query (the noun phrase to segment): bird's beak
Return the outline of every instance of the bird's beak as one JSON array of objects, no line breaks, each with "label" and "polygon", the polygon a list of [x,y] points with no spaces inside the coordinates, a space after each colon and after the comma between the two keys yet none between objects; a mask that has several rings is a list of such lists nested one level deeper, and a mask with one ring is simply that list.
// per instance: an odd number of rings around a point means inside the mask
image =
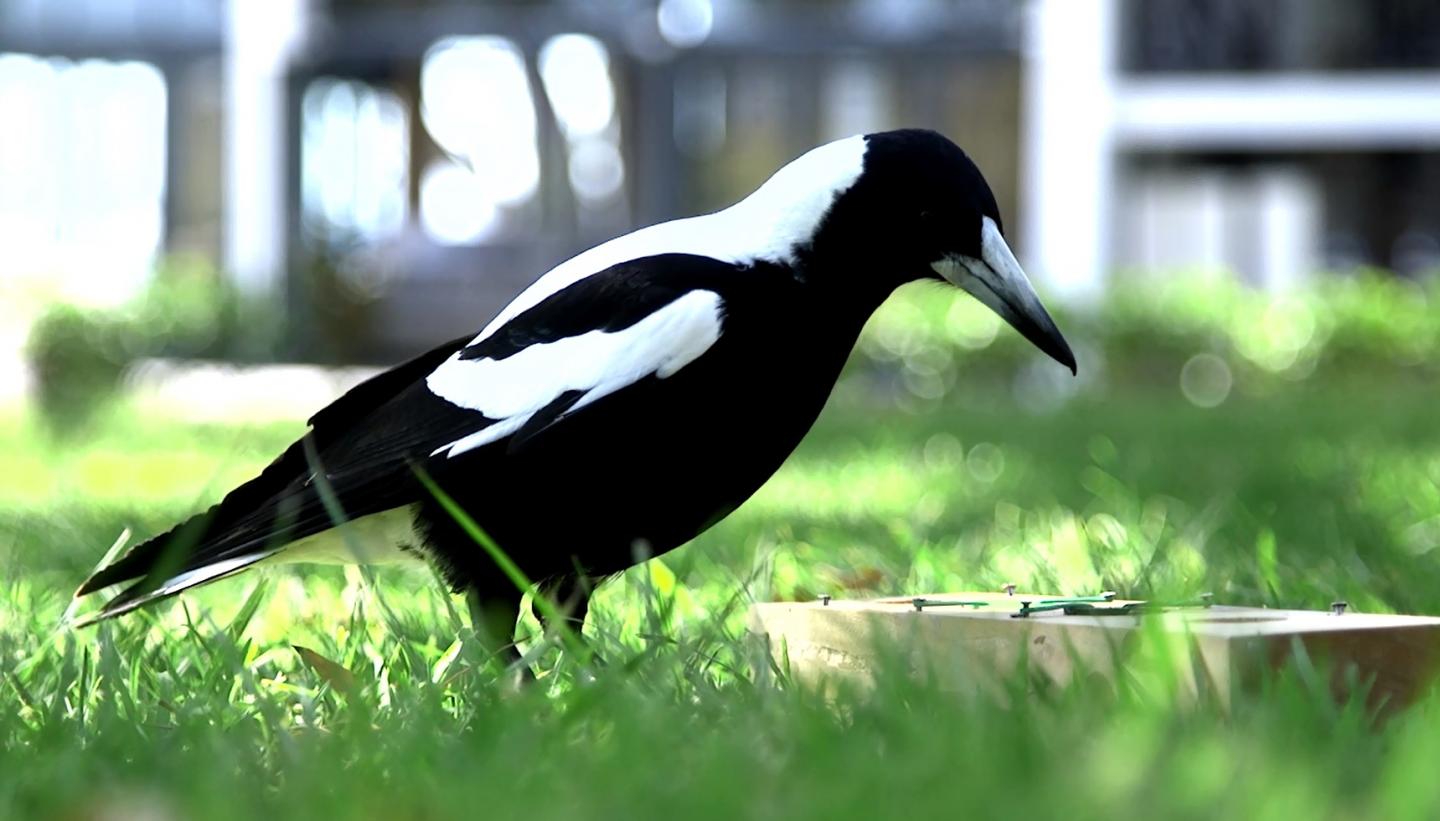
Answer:
[{"label": "bird's beak", "polygon": [[1028,279],[991,218],[984,216],[981,233],[981,259],[960,255],[948,256],[932,265],[935,272],[945,280],[965,290],[1007,322],[1039,349],[1076,374],[1077,370],[1075,358],[1067,342],[1040,301]]}]

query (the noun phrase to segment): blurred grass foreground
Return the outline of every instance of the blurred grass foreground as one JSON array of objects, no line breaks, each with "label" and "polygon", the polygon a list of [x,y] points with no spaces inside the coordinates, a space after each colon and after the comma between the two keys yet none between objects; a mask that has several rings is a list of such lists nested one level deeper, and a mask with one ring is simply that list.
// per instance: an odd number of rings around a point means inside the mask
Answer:
[{"label": "blurred grass foreground", "polygon": [[[33,408],[0,411],[0,736],[0,817],[474,817],[609,817],[778,818],[1050,813],[1086,818],[1144,809],[1152,817],[1434,817],[1440,809],[1438,701],[1432,698],[1381,723],[1357,704],[1333,705],[1312,670],[1289,670],[1232,708],[1179,709],[1164,683],[1134,675],[1114,693],[1038,690],[1005,705],[957,700],[897,664],[876,690],[821,697],[793,683],[743,631],[750,600],[996,588],[1006,582],[1068,594],[1110,589],[1141,598],[1213,592],[1221,603],[1318,608],[1343,598],[1359,610],[1440,613],[1440,432],[1435,410],[1440,331],[1437,284],[1361,275],[1275,296],[1216,279],[1182,277],[1148,289],[1119,287],[1100,304],[1059,317],[1081,360],[1078,380],[1031,354],[1019,338],[970,301],[918,286],[901,293],[872,323],[836,396],[802,449],[752,501],[695,542],[604,587],[588,629],[607,665],[589,670],[554,648],[540,652],[541,686],[505,697],[450,598],[425,574],[387,570],[373,586],[355,569],[301,568],[227,582],[89,632],[56,631],[69,592],[126,526],[142,537],[201,507],[255,471],[304,428],[300,419],[262,424],[201,424],[124,392],[126,359],[160,352],[140,337],[144,305],[113,316],[72,314],[31,337],[41,391],[65,397],[43,407],[70,421],[69,396],[92,410],[63,437]],[[93,402],[92,385],[44,362],[59,347],[82,362],[102,351],[113,363],[113,399]]]}]

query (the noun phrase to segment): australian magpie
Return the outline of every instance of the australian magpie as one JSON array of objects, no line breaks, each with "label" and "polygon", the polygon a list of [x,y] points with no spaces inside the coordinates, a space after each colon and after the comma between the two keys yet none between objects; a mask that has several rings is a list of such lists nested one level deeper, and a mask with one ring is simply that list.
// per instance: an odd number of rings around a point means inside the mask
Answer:
[{"label": "australian magpie", "polygon": [[776,471],[816,420],[867,318],[899,284],[936,279],[965,289],[1073,373],[1076,360],[1006,244],[995,198],[976,165],[954,142],[930,130],[900,130],[841,139],[812,150],[782,168],[746,199],[717,213],[654,225],[606,242],[556,266],[518,296],[476,334],[458,338],[364,382],[312,416],[308,431],[256,477],[229,492],[218,504],[101,568],[79,587],[77,597],[128,581],[90,620],[103,619],[254,566],[279,561],[429,559],[456,589],[468,591],[473,611],[494,635],[511,636],[523,593],[439,502],[422,475],[452,498],[544,593],[573,604],[569,617],[583,622],[591,585],[649,556],[677,548],[737,508]]}]

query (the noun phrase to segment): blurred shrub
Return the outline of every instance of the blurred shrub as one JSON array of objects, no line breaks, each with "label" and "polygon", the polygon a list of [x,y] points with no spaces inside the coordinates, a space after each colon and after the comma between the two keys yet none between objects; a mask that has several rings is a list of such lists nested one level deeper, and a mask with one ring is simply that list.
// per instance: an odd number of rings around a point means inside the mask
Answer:
[{"label": "blurred shrub", "polygon": [[[1312,379],[1346,379],[1354,377],[1433,378],[1440,375],[1440,277],[1418,282],[1371,270],[1348,276],[1320,275],[1309,287],[1279,294],[1259,291],[1228,276],[1150,275],[1121,279],[1093,306],[1055,312],[1079,358],[1081,382],[1040,362],[1041,355],[977,301],[949,287],[913,287],[894,296],[867,327],[851,369],[891,387],[893,395],[919,401],[938,401],[963,380],[967,386],[995,382],[1035,395],[1087,386],[1178,386],[1186,364],[1205,354],[1206,369],[1225,368],[1221,401],[1230,388],[1253,393],[1285,389]],[[58,305],[35,323],[27,349],[37,380],[39,406],[54,429],[79,427],[119,384],[125,367],[138,357],[161,356],[254,360],[272,357],[281,340],[275,312],[245,302],[208,266],[171,264],[160,270],[144,296],[115,312],[99,312]],[[362,349],[355,329],[367,327],[379,294],[357,288],[339,261],[321,259],[313,266],[301,290],[330,295],[331,310],[307,324],[319,339],[303,340],[300,348],[308,358],[349,361]],[[1202,382],[1214,374],[1199,368],[1194,373]]]},{"label": "blurred shrub", "polygon": [[35,377],[37,406],[51,431],[63,434],[79,431],[116,394],[127,366],[139,358],[158,356],[189,358],[267,359],[277,338],[274,313],[241,298],[216,271],[204,264],[172,261],[158,269],[146,291],[134,301],[115,310],[82,309],[69,305],[56,305],[47,310],[32,326],[25,351]]},{"label": "blurred shrub", "polygon": [[370,348],[376,315],[387,286],[387,272],[377,254],[357,237],[330,230],[324,233],[315,232],[316,239],[293,271],[292,306],[307,319],[289,330],[288,346],[292,352],[307,361],[342,364],[364,360],[375,353]]},{"label": "blurred shrub", "polygon": [[72,431],[83,426],[116,390],[131,355],[129,348],[131,336],[125,322],[102,312],[89,312],[67,305],[51,307],[31,328],[26,351],[35,381],[35,398],[42,416],[54,431]]},{"label": "blurred shrub", "polygon": [[[1310,379],[1346,379],[1355,377],[1428,378],[1440,375],[1440,277],[1412,281],[1375,270],[1349,275],[1323,275],[1305,288],[1278,294],[1257,290],[1229,276],[1176,275],[1121,278],[1100,300],[1088,307],[1056,312],[1056,319],[1077,352],[1082,380],[1087,384],[1123,385],[1176,384],[1183,367],[1197,355],[1208,354],[1223,361],[1233,375],[1236,387],[1254,392],[1280,389]],[[877,373],[897,372],[901,386],[924,399],[948,390],[962,373],[967,383],[1013,379],[1042,356],[978,302],[950,288],[922,287],[901,292],[873,319],[861,341],[856,366]]]}]

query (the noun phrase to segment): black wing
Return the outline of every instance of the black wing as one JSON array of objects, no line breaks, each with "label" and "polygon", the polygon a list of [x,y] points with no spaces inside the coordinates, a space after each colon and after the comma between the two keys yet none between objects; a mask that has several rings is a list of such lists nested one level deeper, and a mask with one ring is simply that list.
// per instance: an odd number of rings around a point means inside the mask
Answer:
[{"label": "black wing", "polygon": [[[359,384],[310,418],[311,431],[284,451],[255,478],[233,489],[217,504],[168,531],[133,547],[124,556],[93,574],[76,590],[77,597],[142,575],[157,581],[259,548],[282,544],[328,528],[332,523],[323,514],[323,503],[313,482],[312,455],[320,456],[320,464],[335,445],[348,439],[380,409],[408,391],[472,338],[460,337]],[[385,508],[367,509],[384,502],[377,493],[367,499],[346,497],[347,515],[358,516]],[[408,438],[404,431],[377,426],[371,438],[395,448]],[[139,597],[144,591],[144,581],[107,605]],[[358,502],[353,511],[348,508],[351,502]]]},{"label": "black wing", "polygon": [[[279,551],[285,544],[330,529],[335,521],[325,504],[326,484],[348,520],[414,503],[423,497],[413,467],[450,457],[440,452],[470,437],[516,449],[558,424],[601,385],[607,393],[617,390],[603,360],[586,385],[555,384],[522,413],[492,415],[435,394],[426,381],[443,368],[500,363],[527,349],[573,339],[595,331],[611,334],[633,329],[698,289],[717,289],[736,272],[734,266],[703,257],[671,254],[622,263],[567,286],[519,314],[480,341],[459,338],[364,382],[310,418],[312,430],[283,453],[256,478],[232,490],[217,506],[138,546],[82,583],[77,596],[128,580],[141,579],[109,602],[95,618],[105,618],[243,569]],[[682,313],[663,333],[673,333],[695,323]],[[545,387],[544,374],[524,373],[524,381]],[[507,385],[474,385],[478,395]],[[664,348],[665,338],[645,340]],[[719,322],[718,315],[695,320]]]}]

